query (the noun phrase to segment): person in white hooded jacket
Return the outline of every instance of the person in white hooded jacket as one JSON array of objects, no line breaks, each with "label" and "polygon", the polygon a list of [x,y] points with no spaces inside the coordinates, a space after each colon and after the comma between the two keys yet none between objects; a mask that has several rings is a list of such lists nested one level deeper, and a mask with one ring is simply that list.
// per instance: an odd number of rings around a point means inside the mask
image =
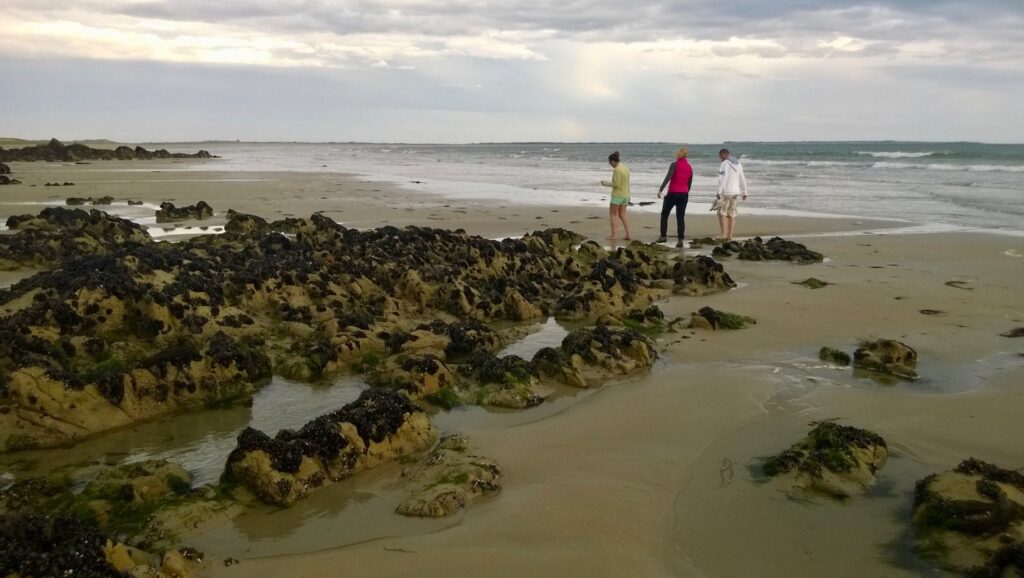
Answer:
[{"label": "person in white hooded jacket", "polygon": [[743,200],[748,199],[746,180],[739,159],[730,156],[730,150],[722,148],[719,154],[721,161],[718,182],[718,207],[717,212],[721,231],[719,239],[725,241],[732,240],[734,232],[737,213],[737,197],[741,195]]}]

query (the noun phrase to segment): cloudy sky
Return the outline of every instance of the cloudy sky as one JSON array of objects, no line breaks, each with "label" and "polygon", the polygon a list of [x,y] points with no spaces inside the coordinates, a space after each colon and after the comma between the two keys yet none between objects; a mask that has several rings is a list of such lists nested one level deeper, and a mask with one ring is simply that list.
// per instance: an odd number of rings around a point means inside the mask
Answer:
[{"label": "cloudy sky", "polygon": [[1024,0],[746,0],[712,1],[508,0],[4,0],[0,18],[0,136],[118,139],[123,141],[212,139],[449,142],[546,140],[665,141],[892,139],[1024,142]]}]

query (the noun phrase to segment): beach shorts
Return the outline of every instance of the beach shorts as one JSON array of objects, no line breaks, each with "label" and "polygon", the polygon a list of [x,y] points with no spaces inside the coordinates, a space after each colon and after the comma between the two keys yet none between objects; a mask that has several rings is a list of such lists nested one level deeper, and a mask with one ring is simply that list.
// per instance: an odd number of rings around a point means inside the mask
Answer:
[{"label": "beach shorts", "polygon": [[719,206],[717,211],[719,216],[735,217],[737,214],[737,196],[723,196],[720,200]]},{"label": "beach shorts", "polygon": [[623,198],[616,197],[612,197],[610,203],[612,205],[617,206],[628,205],[629,201],[629,197],[621,197]]}]

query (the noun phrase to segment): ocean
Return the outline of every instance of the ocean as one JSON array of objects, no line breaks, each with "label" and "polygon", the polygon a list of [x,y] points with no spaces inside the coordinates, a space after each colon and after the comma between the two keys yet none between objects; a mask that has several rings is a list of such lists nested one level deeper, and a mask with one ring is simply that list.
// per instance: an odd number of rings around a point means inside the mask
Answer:
[{"label": "ocean", "polygon": [[[1024,145],[958,143],[883,142],[858,142],[727,143],[727,147],[742,160],[751,196],[742,211],[749,213],[834,215],[905,219],[915,223],[949,228],[982,229],[1019,233],[1024,230]],[[396,182],[416,192],[465,199],[496,199],[510,203],[575,205],[606,204],[607,191],[599,181],[610,177],[606,156],[617,149],[632,172],[633,202],[653,201],[678,144],[627,143],[617,144],[519,143],[455,145],[402,144],[206,143],[157,144],[173,150],[204,148],[224,158],[216,162],[222,169],[244,171],[319,171],[353,173],[369,179]],[[720,145],[690,145],[690,159],[696,171],[691,195],[692,211],[702,210],[714,198]],[[646,206],[637,210],[656,211],[657,205]]]}]

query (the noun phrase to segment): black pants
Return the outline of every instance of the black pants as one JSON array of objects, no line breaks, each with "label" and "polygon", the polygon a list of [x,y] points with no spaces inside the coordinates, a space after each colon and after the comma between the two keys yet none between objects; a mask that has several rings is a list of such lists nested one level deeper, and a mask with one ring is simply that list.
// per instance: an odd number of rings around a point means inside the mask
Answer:
[{"label": "black pants", "polygon": [[664,197],[660,224],[660,236],[667,237],[668,217],[674,207],[676,210],[677,234],[680,240],[684,239],[685,227],[684,218],[689,196],[688,193],[683,194],[675,193],[669,193]]}]

